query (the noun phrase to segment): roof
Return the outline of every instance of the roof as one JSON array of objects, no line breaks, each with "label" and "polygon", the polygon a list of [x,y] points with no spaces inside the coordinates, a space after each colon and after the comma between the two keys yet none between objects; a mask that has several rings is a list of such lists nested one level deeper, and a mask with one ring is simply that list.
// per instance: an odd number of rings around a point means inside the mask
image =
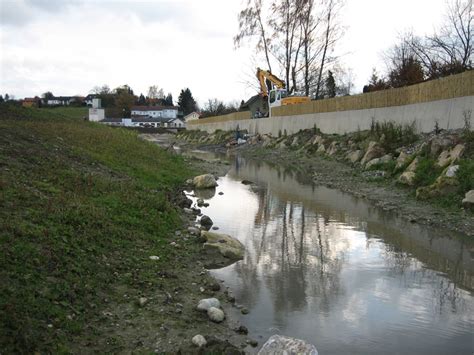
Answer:
[{"label": "roof", "polygon": [[167,109],[177,110],[180,108],[176,106],[133,106],[131,109],[131,111],[161,111]]},{"label": "roof", "polygon": [[99,122],[103,122],[116,123],[120,123],[122,122],[122,118],[104,118],[104,119]]},{"label": "roof", "polygon": [[197,114],[199,117],[200,115],[201,114],[195,111],[192,112],[184,116],[184,118],[185,118],[192,115],[193,114]]},{"label": "roof", "polygon": [[258,100],[261,100],[261,96],[262,95],[258,94],[253,96],[242,105],[241,106],[242,108],[247,107],[253,103]]}]

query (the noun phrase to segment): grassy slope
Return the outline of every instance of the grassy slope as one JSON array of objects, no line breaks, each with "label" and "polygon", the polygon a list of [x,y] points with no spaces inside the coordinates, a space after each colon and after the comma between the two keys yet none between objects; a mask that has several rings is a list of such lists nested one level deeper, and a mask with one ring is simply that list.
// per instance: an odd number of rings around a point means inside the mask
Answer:
[{"label": "grassy slope", "polygon": [[139,140],[135,133],[69,118],[68,111],[73,118],[81,118],[83,114],[78,109],[61,110],[9,108],[1,107],[0,112],[0,267],[0,344],[5,352],[67,351],[68,340],[81,332],[93,312],[106,302],[111,288],[118,286],[114,274],[120,273],[124,275],[120,282],[134,284],[132,273],[141,273],[141,282],[154,278],[150,266],[149,255],[161,255],[160,264],[175,256],[166,239],[180,223],[178,216],[169,200],[173,190],[191,174],[180,157],[168,155],[156,146]]}]

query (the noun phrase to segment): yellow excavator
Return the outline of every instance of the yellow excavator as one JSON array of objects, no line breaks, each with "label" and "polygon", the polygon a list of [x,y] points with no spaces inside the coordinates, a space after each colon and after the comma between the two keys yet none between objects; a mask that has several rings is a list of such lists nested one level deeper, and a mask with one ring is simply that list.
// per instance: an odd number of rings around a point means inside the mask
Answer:
[{"label": "yellow excavator", "polygon": [[[272,115],[272,108],[284,105],[290,105],[302,103],[310,101],[310,98],[306,96],[293,95],[289,96],[286,87],[285,82],[280,79],[273,74],[269,71],[257,68],[257,74],[256,74],[260,84],[260,94],[264,100],[268,100],[268,116],[271,117]],[[269,85],[267,89],[267,82],[269,82]]]}]

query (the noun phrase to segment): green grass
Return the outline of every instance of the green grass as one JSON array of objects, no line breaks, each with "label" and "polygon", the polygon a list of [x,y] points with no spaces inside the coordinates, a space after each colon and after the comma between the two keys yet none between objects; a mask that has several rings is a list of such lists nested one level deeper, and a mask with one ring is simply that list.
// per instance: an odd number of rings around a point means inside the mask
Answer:
[{"label": "green grass", "polygon": [[428,186],[434,183],[436,179],[440,174],[442,169],[435,165],[435,160],[430,158],[421,158],[418,163],[417,167],[415,171],[415,175],[414,182],[416,187],[424,186]]},{"label": "green grass", "polygon": [[[158,264],[168,262],[174,255],[166,238],[180,225],[180,219],[171,201],[176,189],[192,173],[180,157],[169,155],[156,146],[138,139],[135,133],[121,129],[114,129],[80,120],[80,109],[30,109],[1,107],[0,112],[0,269],[0,344],[4,353],[62,352],[68,350],[68,342],[83,331],[90,320],[104,304],[112,288],[117,285],[116,274],[140,273],[144,279],[153,280],[157,276],[151,272],[149,255],[158,255],[162,257]],[[130,276],[125,276],[120,282],[134,282]]]}]

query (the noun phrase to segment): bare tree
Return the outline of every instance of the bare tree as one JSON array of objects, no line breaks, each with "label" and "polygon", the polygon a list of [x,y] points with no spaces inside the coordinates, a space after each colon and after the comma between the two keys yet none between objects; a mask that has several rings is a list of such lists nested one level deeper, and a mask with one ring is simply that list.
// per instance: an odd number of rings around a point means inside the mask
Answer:
[{"label": "bare tree", "polygon": [[428,78],[438,78],[444,76],[461,72],[472,68],[474,25],[473,0],[452,0],[447,6],[447,14],[444,24],[436,31],[434,35],[425,37],[418,37],[410,33],[405,34],[403,40],[409,45],[426,72]]},{"label": "bare tree", "polygon": [[318,98],[320,93],[324,69],[329,60],[328,55],[333,49],[335,44],[342,36],[342,29],[338,20],[338,15],[341,9],[344,4],[344,0],[323,0],[322,2],[324,9],[324,16],[323,16],[325,28],[322,41],[320,42],[322,46],[322,51],[319,67],[319,72],[317,78],[315,97]]},{"label": "bare tree", "polygon": [[445,62],[456,63],[460,63],[463,68],[467,69],[471,68],[472,64],[474,25],[473,0],[455,0],[448,4],[447,21],[435,35],[430,38],[434,48]]},{"label": "bare tree", "polygon": [[[272,17],[269,22],[273,30],[273,47],[276,58],[283,69],[285,81],[290,92],[296,90],[296,76],[297,72],[296,68],[298,61],[299,53],[302,43],[300,35],[300,23],[305,0],[277,0],[272,3],[271,8]],[[290,76],[292,85],[290,88]]]},{"label": "bare tree", "polygon": [[262,0],[247,0],[246,7],[238,14],[239,28],[239,32],[234,38],[234,43],[236,47],[241,46],[243,41],[248,38],[257,37],[257,43],[256,47],[258,52],[263,51],[269,69],[271,72],[270,49],[270,39],[268,36],[265,21],[262,14]]}]

